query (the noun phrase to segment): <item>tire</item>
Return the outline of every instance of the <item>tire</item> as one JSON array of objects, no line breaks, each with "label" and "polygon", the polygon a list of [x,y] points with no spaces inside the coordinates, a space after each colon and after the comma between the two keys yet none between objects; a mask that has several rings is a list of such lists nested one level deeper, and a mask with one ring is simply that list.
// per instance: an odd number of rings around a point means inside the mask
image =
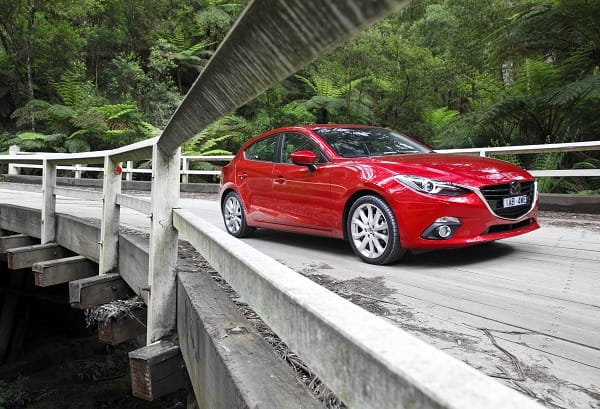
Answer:
[{"label": "tire", "polygon": [[354,252],[364,261],[371,264],[382,265],[393,263],[406,254],[406,250],[400,246],[399,230],[396,219],[390,207],[382,198],[372,195],[365,195],[355,201],[350,209],[347,220],[347,236]]},{"label": "tire", "polygon": [[239,238],[248,237],[255,229],[247,225],[246,218],[243,206],[239,197],[236,193],[232,191],[227,194],[222,204],[222,214],[225,227],[228,233]]}]

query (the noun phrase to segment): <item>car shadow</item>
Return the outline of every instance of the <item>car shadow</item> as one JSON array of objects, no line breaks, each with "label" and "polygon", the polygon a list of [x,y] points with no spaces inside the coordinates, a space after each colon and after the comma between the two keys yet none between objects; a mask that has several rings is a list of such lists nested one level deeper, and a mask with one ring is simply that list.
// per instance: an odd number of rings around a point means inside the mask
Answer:
[{"label": "car shadow", "polygon": [[265,242],[271,241],[286,245],[292,246],[300,250],[305,249],[325,251],[330,253],[344,256],[355,257],[348,242],[342,240],[316,236],[265,229],[259,229],[252,234],[251,238]]},{"label": "car shadow", "polygon": [[[512,245],[500,242],[491,242],[453,249],[448,249],[425,251],[411,251],[403,258],[397,262],[388,266],[393,268],[405,266],[420,267],[453,267],[470,265],[505,257],[517,251]],[[275,242],[294,247],[302,251],[302,249],[323,251],[340,256],[345,256],[359,260],[351,249],[350,244],[346,241],[324,237],[299,234],[266,229],[259,229],[252,235],[252,239],[268,242]]]},{"label": "car shadow", "polygon": [[480,244],[453,249],[446,249],[420,252],[414,251],[395,265],[401,265],[431,267],[454,267],[475,264],[505,257],[515,252],[515,248],[511,245],[504,243],[494,242]]}]

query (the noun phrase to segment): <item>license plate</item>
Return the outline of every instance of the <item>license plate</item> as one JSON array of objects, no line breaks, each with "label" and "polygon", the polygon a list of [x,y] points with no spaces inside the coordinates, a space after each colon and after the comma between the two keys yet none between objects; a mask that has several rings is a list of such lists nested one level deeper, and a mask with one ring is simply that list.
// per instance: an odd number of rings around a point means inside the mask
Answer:
[{"label": "license plate", "polygon": [[513,207],[527,204],[527,197],[526,195],[522,195],[520,196],[511,197],[505,198],[503,200],[503,207],[505,208],[509,207]]}]

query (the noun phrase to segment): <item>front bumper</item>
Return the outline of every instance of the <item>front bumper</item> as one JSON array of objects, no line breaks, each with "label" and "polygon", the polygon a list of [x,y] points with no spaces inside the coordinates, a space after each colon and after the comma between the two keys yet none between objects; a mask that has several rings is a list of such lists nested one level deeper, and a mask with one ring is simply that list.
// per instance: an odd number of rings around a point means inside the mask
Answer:
[{"label": "front bumper", "polygon": [[[489,206],[482,197],[475,192],[458,197],[436,197],[404,192],[392,206],[398,222],[402,247],[408,249],[422,250],[460,247],[512,237],[538,229],[539,225],[537,221],[538,212],[537,195],[535,195],[531,209],[515,220],[500,217],[491,211]],[[428,238],[426,233],[440,218],[455,218],[459,220],[460,224],[449,238],[443,239],[436,239]]]}]

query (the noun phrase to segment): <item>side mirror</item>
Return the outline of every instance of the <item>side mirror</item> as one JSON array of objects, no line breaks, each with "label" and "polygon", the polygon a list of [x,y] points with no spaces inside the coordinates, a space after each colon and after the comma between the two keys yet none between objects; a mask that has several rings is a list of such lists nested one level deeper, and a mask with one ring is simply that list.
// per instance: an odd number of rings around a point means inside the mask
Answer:
[{"label": "side mirror", "polygon": [[315,171],[317,167],[316,168],[317,155],[313,152],[309,150],[302,150],[291,153],[290,158],[294,164],[299,165],[308,166],[310,171]]}]

